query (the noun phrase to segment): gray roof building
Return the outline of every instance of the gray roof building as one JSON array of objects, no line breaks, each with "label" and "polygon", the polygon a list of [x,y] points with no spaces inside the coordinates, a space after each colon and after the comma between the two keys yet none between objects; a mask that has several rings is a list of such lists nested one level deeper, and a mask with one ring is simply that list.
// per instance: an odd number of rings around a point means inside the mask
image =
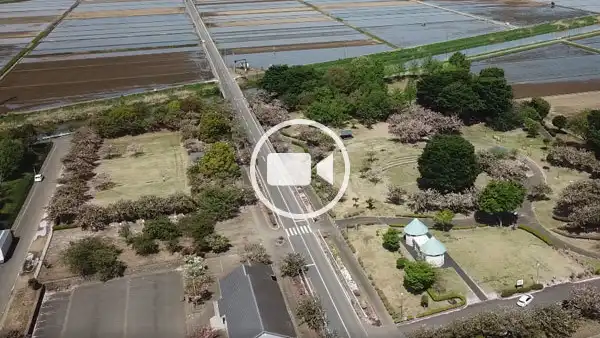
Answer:
[{"label": "gray roof building", "polygon": [[223,318],[229,338],[273,338],[277,337],[286,338],[296,338],[295,330],[277,281],[273,278],[274,273],[270,265],[258,264],[248,265],[244,264],[233,271],[225,277],[219,280],[219,285],[221,297],[218,301],[218,315]]}]

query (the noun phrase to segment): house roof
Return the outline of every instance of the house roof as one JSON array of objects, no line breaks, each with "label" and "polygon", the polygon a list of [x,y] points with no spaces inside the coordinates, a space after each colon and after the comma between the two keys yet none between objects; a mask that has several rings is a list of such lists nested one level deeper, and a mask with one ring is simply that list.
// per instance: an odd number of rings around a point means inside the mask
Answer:
[{"label": "house roof", "polygon": [[244,264],[219,281],[221,297],[218,302],[219,314],[225,317],[229,338],[242,338],[257,337],[265,333],[280,337],[296,337],[294,327],[278,284],[271,277],[274,273],[270,265],[258,264],[248,265]]},{"label": "house roof", "polygon": [[420,251],[424,254],[430,256],[436,256],[445,254],[447,250],[445,246],[438,240],[434,237],[431,237],[430,239],[421,246],[420,247]]},{"label": "house roof", "polygon": [[428,233],[428,228],[419,220],[415,218],[405,227],[404,228],[404,234],[412,236],[417,236],[424,235]]}]

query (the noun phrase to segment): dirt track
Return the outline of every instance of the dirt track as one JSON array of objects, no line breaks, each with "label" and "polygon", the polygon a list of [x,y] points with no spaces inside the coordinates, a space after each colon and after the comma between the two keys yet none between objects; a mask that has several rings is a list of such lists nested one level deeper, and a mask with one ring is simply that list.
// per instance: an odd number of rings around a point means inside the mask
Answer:
[{"label": "dirt track", "polygon": [[200,53],[190,53],[180,52],[150,55],[132,56],[32,63],[20,63],[0,84],[0,100],[17,97],[9,102],[11,110],[19,110],[36,107],[46,104],[52,104],[104,97],[137,89],[179,84],[210,79],[212,77],[208,63]]},{"label": "dirt track", "polygon": [[582,81],[572,81],[548,83],[530,84],[512,84],[513,93],[515,98],[523,98],[539,96],[546,96],[577,93],[595,91],[600,90],[600,79],[594,79],[596,80]]},{"label": "dirt track", "polygon": [[313,43],[295,44],[290,45],[268,46],[226,49],[227,51],[236,53],[237,54],[247,54],[271,52],[303,50],[311,50],[343,47],[362,46],[379,44],[378,42],[371,40],[352,40],[354,41],[334,42]]}]

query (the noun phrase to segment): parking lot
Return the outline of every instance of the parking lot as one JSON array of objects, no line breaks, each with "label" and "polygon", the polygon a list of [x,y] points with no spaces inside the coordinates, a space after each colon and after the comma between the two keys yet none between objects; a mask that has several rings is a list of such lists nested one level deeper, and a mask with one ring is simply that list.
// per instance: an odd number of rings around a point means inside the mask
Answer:
[{"label": "parking lot", "polygon": [[89,337],[108,338],[117,337],[138,338],[181,338],[185,336],[183,288],[180,274],[175,272],[123,278],[103,283],[80,286],[71,291],[51,293],[45,295],[33,336],[39,338],[85,338]]}]

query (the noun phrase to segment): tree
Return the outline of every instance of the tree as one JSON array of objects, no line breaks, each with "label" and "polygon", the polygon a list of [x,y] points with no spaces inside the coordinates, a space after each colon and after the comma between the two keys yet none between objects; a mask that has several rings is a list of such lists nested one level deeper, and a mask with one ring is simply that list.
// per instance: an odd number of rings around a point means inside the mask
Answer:
[{"label": "tree", "polygon": [[214,177],[223,179],[239,177],[240,173],[240,169],[235,160],[235,152],[232,146],[224,142],[218,142],[213,144],[200,160],[198,164],[198,168],[200,173],[210,178]]},{"label": "tree", "polygon": [[436,105],[439,112],[445,115],[457,114],[464,121],[468,123],[479,120],[477,114],[482,110],[483,104],[478,94],[473,89],[469,83],[458,81],[444,87],[444,88],[440,93],[436,100]]},{"label": "tree", "polygon": [[183,273],[185,284],[185,292],[188,296],[188,300],[195,304],[200,303],[210,295],[209,287],[214,283],[214,277],[208,273],[208,268],[205,261],[202,257],[194,255],[188,255],[184,257]]},{"label": "tree", "polygon": [[565,302],[565,306],[569,309],[576,312],[579,316],[596,321],[600,320],[600,291],[597,287],[583,285],[583,286],[574,288],[571,292],[569,299]]},{"label": "tree", "polygon": [[142,256],[146,256],[158,253],[160,251],[158,243],[151,237],[146,234],[140,234],[130,238],[131,245],[134,250],[138,255]]},{"label": "tree", "polygon": [[227,237],[224,236],[219,234],[210,234],[210,235],[206,237],[206,242],[207,244],[214,253],[222,253],[228,251],[231,246],[230,241]]},{"label": "tree", "polygon": [[445,209],[441,210],[436,213],[433,219],[436,226],[441,228],[441,229],[445,230],[449,229],[452,225],[452,221],[455,215],[454,214],[451,210]]},{"label": "tree", "polygon": [[117,258],[121,252],[116,246],[98,237],[88,237],[75,242],[71,242],[68,247],[63,253],[63,259],[66,265],[69,267],[70,271],[84,277],[96,276],[103,281],[122,276],[127,266]]},{"label": "tree", "polygon": [[587,130],[586,139],[588,143],[595,152],[597,157],[599,156],[600,152],[600,110],[591,110],[587,116],[587,123],[588,125]]},{"label": "tree", "polygon": [[191,333],[185,338],[219,338],[223,335],[219,331],[212,328],[210,327],[204,326],[199,328],[198,328]]},{"label": "tree", "polygon": [[0,141],[0,182],[8,178],[13,176],[16,172],[21,164],[24,158],[26,150],[22,141],[15,139],[2,138]]},{"label": "tree", "polygon": [[279,97],[290,109],[295,109],[299,103],[299,99],[302,93],[311,91],[322,84],[323,80],[323,76],[312,66],[294,66],[290,67],[286,65],[277,65],[269,67],[258,85],[268,93],[272,93]]},{"label": "tree", "polygon": [[528,198],[533,201],[545,200],[549,199],[548,195],[552,194],[552,190],[550,186],[543,182],[539,182],[541,183],[536,184],[531,187],[529,192],[528,194]]},{"label": "tree", "polygon": [[527,131],[528,136],[531,137],[535,137],[539,135],[540,127],[539,123],[536,121],[530,118],[526,118],[524,121],[524,126]]},{"label": "tree", "polygon": [[589,113],[588,111],[584,111],[579,114],[575,116],[568,118],[567,127],[570,131],[583,138],[587,137],[588,127],[588,122],[587,117]]},{"label": "tree", "polygon": [[418,168],[421,175],[420,181],[420,185],[427,188],[432,188],[442,192],[457,192],[472,187],[479,173],[479,170],[473,145],[459,135],[435,135],[427,144],[423,152],[418,161]]},{"label": "tree", "polygon": [[517,109],[511,108],[503,113],[493,116],[489,117],[486,121],[486,125],[495,130],[504,132],[516,129],[522,126],[523,120]]},{"label": "tree", "polygon": [[231,127],[230,122],[226,116],[221,113],[215,112],[207,112],[201,115],[199,125],[198,134],[198,138],[202,141],[209,143],[216,142],[224,138],[229,136],[231,132]]},{"label": "tree", "polygon": [[166,241],[178,238],[182,235],[181,231],[169,218],[165,217],[161,217],[153,220],[149,220],[144,223],[143,233],[147,235],[149,238],[154,239]]},{"label": "tree", "polygon": [[306,260],[302,254],[298,253],[288,253],[283,259],[282,264],[280,268],[282,276],[287,277],[295,277],[308,270]]},{"label": "tree", "polygon": [[375,200],[371,197],[364,201],[367,203],[367,209],[371,210],[375,208],[374,207]]},{"label": "tree", "polygon": [[496,214],[500,225],[502,225],[501,213],[513,212],[521,206],[524,200],[526,193],[526,189],[518,183],[510,181],[491,181],[482,192],[479,197],[479,209],[489,214]]},{"label": "tree", "polygon": [[272,263],[270,255],[267,252],[264,246],[259,243],[249,243],[244,245],[244,251],[242,255],[242,262],[254,262],[266,264],[270,264]]},{"label": "tree", "polygon": [[368,125],[372,124],[378,121],[383,121],[387,119],[391,111],[389,95],[385,86],[365,85],[351,94],[350,100],[352,103],[354,110],[353,116],[357,118],[361,123]]},{"label": "tree", "polygon": [[459,69],[462,69],[470,71],[471,65],[471,60],[467,59],[466,55],[460,52],[456,52],[449,58],[448,62],[453,66]]},{"label": "tree", "polygon": [[485,69],[480,72],[480,76],[474,78],[473,83],[473,89],[478,95],[481,101],[481,109],[476,116],[476,121],[484,121],[497,120],[496,125],[501,121],[506,125],[513,118],[510,114],[512,110],[512,103],[513,95],[511,86],[507,82],[503,75],[503,70],[496,68],[491,68],[487,70]]},{"label": "tree", "polygon": [[568,121],[566,117],[563,115],[556,115],[552,120],[552,124],[557,128],[560,130],[561,130],[566,127]]},{"label": "tree", "polygon": [[388,230],[383,234],[382,239],[382,246],[387,250],[393,252],[397,252],[400,248],[400,236],[398,230],[397,230],[393,228],[388,228]]},{"label": "tree", "polygon": [[406,194],[406,190],[399,186],[393,185],[389,185],[388,188],[387,197],[387,201],[390,203],[398,205],[402,204],[404,201],[403,199]]},{"label": "tree", "polygon": [[425,137],[434,135],[440,133],[453,133],[459,131],[463,124],[461,120],[456,115],[446,116],[428,109],[422,107],[418,105],[411,105],[399,114],[395,114],[389,117],[388,122],[388,128],[389,132],[398,138],[401,142],[412,143],[420,141]]},{"label": "tree", "polygon": [[416,88],[417,86],[416,100],[418,104],[426,108],[436,111],[440,110],[437,104],[438,98],[446,86],[458,81],[468,82],[471,80],[471,76],[468,70],[459,70],[436,72],[424,75],[417,81]]},{"label": "tree", "polygon": [[526,105],[533,108],[539,114],[540,118],[540,120],[542,120],[549,114],[551,107],[550,103],[545,100],[539,97],[535,97],[530,100],[531,101],[526,101],[525,104]]},{"label": "tree", "polygon": [[423,261],[417,261],[413,262],[406,262],[404,269],[405,272],[404,285],[408,291],[415,293],[420,293],[428,289],[435,283],[437,278],[437,274],[435,269],[432,265],[427,262]]},{"label": "tree", "polygon": [[311,329],[319,333],[323,332],[327,324],[325,312],[319,299],[318,298],[309,296],[304,298],[299,301],[296,310],[296,315],[300,320],[300,324],[306,324]]},{"label": "tree", "polygon": [[306,117],[319,122],[323,124],[335,126],[339,127],[343,126],[349,117],[351,112],[351,105],[343,97],[339,96],[327,97],[316,100],[306,109]]}]

